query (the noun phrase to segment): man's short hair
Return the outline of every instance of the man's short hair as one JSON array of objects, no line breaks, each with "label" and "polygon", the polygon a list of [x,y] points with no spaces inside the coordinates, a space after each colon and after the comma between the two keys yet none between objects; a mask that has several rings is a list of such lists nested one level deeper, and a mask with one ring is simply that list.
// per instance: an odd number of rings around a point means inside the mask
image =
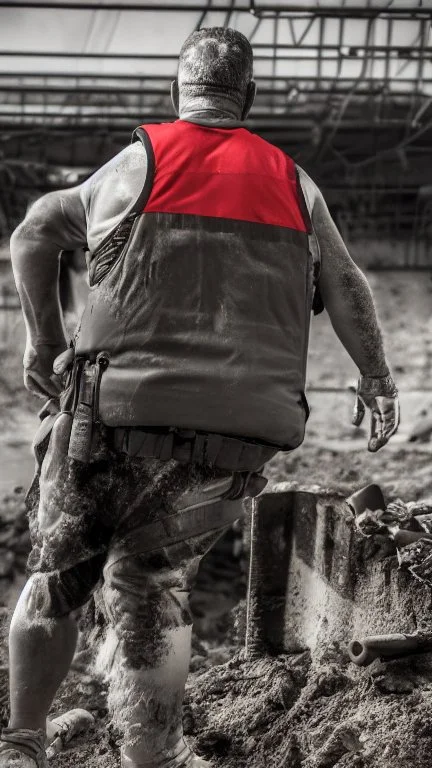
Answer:
[{"label": "man's short hair", "polygon": [[180,52],[178,74],[179,86],[183,92],[197,93],[206,90],[215,90],[227,92],[230,98],[240,103],[243,101],[247,86],[253,77],[253,54],[251,45],[243,34],[231,28],[213,27],[199,29],[191,34],[184,43]]}]

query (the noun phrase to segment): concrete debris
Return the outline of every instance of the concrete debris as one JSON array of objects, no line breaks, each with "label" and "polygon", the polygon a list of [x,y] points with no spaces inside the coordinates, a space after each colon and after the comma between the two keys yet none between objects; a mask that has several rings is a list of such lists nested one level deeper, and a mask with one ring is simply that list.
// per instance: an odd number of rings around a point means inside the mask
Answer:
[{"label": "concrete debris", "polygon": [[413,515],[408,506],[400,499],[396,499],[388,504],[385,511],[384,518],[388,524],[393,523],[397,523],[402,527],[409,525],[413,519]]},{"label": "concrete debris", "polygon": [[356,529],[364,536],[369,537],[386,531],[386,523],[382,520],[385,514],[385,510],[371,510],[367,509],[355,518]]},{"label": "concrete debris", "polygon": [[397,551],[398,561],[401,568],[409,569],[413,566],[419,565],[427,557],[432,554],[432,540],[422,538]]},{"label": "concrete debris", "polygon": [[384,509],[379,509],[373,510],[367,509],[355,518],[356,526],[360,533],[365,536],[372,536],[378,534],[383,533],[387,530],[389,534],[393,535],[397,529],[420,532],[423,531],[427,532],[427,528],[423,527],[420,516],[425,517],[427,506],[418,504],[406,504],[401,499],[397,499],[387,504]]},{"label": "concrete debris", "polygon": [[372,498],[371,488],[374,492],[373,498],[383,497],[378,486],[366,486],[347,500],[349,504],[353,500],[357,504],[355,522],[357,530],[364,536],[371,539],[374,543],[369,548],[368,558],[375,557],[382,559],[395,553],[394,546],[386,546],[386,539],[391,540],[396,547],[397,556],[400,568],[407,569],[418,579],[432,586],[432,504],[427,501],[415,501],[406,503],[398,498],[388,504],[382,503],[382,508],[369,509],[365,506],[369,497]]},{"label": "concrete debris", "polygon": [[423,515],[432,517],[432,501],[413,501],[407,503],[407,507],[409,511],[412,516],[418,517]]},{"label": "concrete debris", "polygon": [[[204,560],[194,598],[198,634],[193,641],[191,673],[183,712],[185,732],[192,747],[219,768],[384,768],[394,764],[401,768],[429,768],[432,751],[432,734],[428,724],[432,718],[432,662],[427,653],[411,656],[401,665],[376,661],[365,670],[349,663],[344,642],[320,643],[313,664],[309,652],[276,655],[248,661],[240,650],[245,636],[245,612],[246,573],[242,561],[244,542],[239,528]],[[370,601],[394,622],[394,628],[380,627],[377,631],[413,631],[428,616],[417,596],[423,590],[409,575],[409,569],[426,564],[432,553],[432,540],[421,539],[398,549],[399,564],[408,574],[397,572],[395,558],[377,564],[376,543],[380,552],[395,554],[395,543],[388,528],[393,525],[406,533],[430,533],[428,522],[432,525],[432,504],[394,501],[365,521],[380,532],[358,537],[357,581],[370,577],[378,589],[370,591]],[[110,722],[103,685],[92,679],[92,660],[85,643],[75,658],[75,666],[61,694],[61,711],[79,706],[90,710],[97,720],[85,738],[77,739],[54,759],[60,768],[91,764],[92,768],[117,768],[120,735]],[[19,510],[24,498],[22,492],[10,494],[8,517],[0,516],[0,552],[10,550],[15,556],[13,568],[24,561],[26,519]],[[340,545],[339,529],[325,525],[317,531],[332,551]],[[337,572],[330,568],[333,560],[323,558],[323,574],[338,587]],[[7,665],[1,687],[3,723],[7,716]],[[94,637],[97,620],[90,609],[88,637]],[[375,548],[374,562],[364,560],[366,546]],[[412,617],[413,626],[401,627],[406,617]],[[403,603],[405,608],[397,614],[394,606]],[[316,539],[318,551],[322,551],[321,538]],[[364,619],[365,625],[372,620],[369,614]],[[419,524],[420,530],[407,531]],[[10,576],[2,580],[6,587]]]},{"label": "concrete debris", "polygon": [[432,552],[421,562],[416,565],[411,566],[409,569],[413,576],[421,581],[425,582],[432,587]]}]

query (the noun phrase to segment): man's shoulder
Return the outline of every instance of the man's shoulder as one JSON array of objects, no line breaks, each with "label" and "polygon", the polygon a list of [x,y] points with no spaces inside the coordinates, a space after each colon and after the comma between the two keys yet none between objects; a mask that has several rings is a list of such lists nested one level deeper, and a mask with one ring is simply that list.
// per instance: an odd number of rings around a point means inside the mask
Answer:
[{"label": "man's shoulder", "polygon": [[111,173],[115,173],[128,172],[137,168],[145,169],[146,165],[146,153],[145,148],[140,141],[135,141],[128,145],[121,150],[96,171],[87,181],[90,183],[94,183],[98,182]]},{"label": "man's shoulder", "polygon": [[140,141],[136,141],[124,148],[95,172],[81,185],[81,197],[87,210],[92,198],[103,190],[107,189],[113,194],[116,189],[126,189],[130,187],[132,195],[143,182],[145,178],[147,167],[147,157],[145,149]]},{"label": "man's shoulder", "polygon": [[123,149],[100,168],[81,185],[80,190],[82,204],[86,213],[87,221],[88,242],[90,250],[94,250],[104,238],[108,236],[122,220],[130,212],[140,199],[146,182],[148,165],[146,152],[141,142],[137,141]]},{"label": "man's shoulder", "polygon": [[317,185],[306,172],[303,168],[296,164],[299,180],[305,197],[307,201],[309,210],[312,211],[317,200],[322,197],[322,193]]}]

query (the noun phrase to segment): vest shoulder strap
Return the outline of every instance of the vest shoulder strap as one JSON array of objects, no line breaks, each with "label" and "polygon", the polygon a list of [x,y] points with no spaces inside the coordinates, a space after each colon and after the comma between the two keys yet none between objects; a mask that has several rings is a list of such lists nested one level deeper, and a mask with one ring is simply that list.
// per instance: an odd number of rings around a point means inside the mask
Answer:
[{"label": "vest shoulder strap", "polygon": [[155,170],[155,159],[153,147],[149,136],[143,127],[137,127],[132,134],[131,144],[139,140],[142,144],[147,155],[147,171],[145,181],[141,192],[129,214],[130,215],[135,213],[138,214],[142,212],[150,196],[153,185]]},{"label": "vest shoulder strap", "polygon": [[297,166],[296,167],[297,190],[300,206],[308,233],[309,249],[312,255],[314,264],[314,278],[315,288],[312,308],[315,315],[320,314],[324,309],[324,305],[319,288],[319,278],[321,267],[321,256],[319,242],[313,226],[312,217],[312,211],[307,198],[302,187]]}]

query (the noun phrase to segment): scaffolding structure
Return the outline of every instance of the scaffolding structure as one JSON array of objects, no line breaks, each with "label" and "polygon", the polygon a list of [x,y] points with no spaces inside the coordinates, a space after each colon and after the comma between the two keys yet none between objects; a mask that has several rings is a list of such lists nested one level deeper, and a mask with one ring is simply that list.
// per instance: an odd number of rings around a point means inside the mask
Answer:
[{"label": "scaffolding structure", "polygon": [[[8,49],[3,38],[0,59],[0,175],[12,184],[43,189],[77,182],[127,143],[136,124],[175,119],[168,90],[174,76],[179,49],[188,32],[204,26],[231,26],[245,33],[253,45],[258,94],[247,126],[289,153],[320,184],[345,236],[351,239],[367,237],[430,238],[430,169],[432,165],[432,89],[431,0],[305,0],[301,3],[266,0],[196,0],[192,2],[125,3],[108,0],[103,5],[85,0],[0,0],[0,21],[15,13],[27,18],[74,19],[82,37],[67,48],[55,48],[55,44]],[[139,40],[141,29],[143,43],[132,49],[130,40]],[[6,203],[5,219],[14,218]]]}]

